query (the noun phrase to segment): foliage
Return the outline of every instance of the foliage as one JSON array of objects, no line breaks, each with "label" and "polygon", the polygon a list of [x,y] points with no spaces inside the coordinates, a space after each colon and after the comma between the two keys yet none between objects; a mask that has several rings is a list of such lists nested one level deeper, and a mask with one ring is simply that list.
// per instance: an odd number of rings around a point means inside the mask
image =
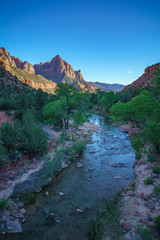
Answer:
[{"label": "foliage", "polygon": [[2,198],[0,201],[0,210],[2,210],[8,207],[8,199],[6,198]]},{"label": "foliage", "polygon": [[0,142],[0,168],[4,166],[5,162],[4,163],[4,159],[6,156],[7,150],[6,149],[3,145],[1,141]]},{"label": "foliage", "polygon": [[125,103],[119,102],[112,106],[112,107],[110,111],[112,116],[115,121],[125,120],[126,121],[131,121],[137,123],[142,123],[140,124],[147,122],[149,118],[150,119],[155,115],[156,115],[158,107],[159,107],[159,103],[157,99],[155,99],[151,93],[147,91],[142,91],[140,95],[131,99],[129,102]]},{"label": "foliage", "polygon": [[28,110],[22,117],[22,121],[17,121],[15,124],[15,128],[17,132],[18,137],[18,144],[17,148],[23,150],[25,150],[30,153],[39,153],[43,154],[46,150],[48,145],[47,141],[47,137],[43,131],[43,130],[40,124],[37,122],[36,121],[33,114]]},{"label": "foliage", "polygon": [[160,185],[156,186],[155,185],[153,193],[156,195],[160,195]]},{"label": "foliage", "polygon": [[[106,207],[100,211],[99,212],[97,215],[97,216],[90,220],[90,222],[88,228],[88,239],[91,240],[98,240],[102,239],[102,235],[104,235],[104,234],[110,237],[111,240],[116,239],[118,240],[121,239],[122,230],[119,224],[120,218],[120,205],[118,197],[114,202],[108,202],[106,203]],[[114,232],[113,230],[114,228]]]},{"label": "foliage", "polygon": [[49,124],[54,124],[56,126],[63,127],[63,118],[65,118],[66,108],[65,110],[66,103],[65,98],[62,98],[56,101],[52,102],[51,102],[44,106],[42,114],[43,114],[44,121]]},{"label": "foliage", "polygon": [[152,232],[148,229],[144,227],[140,226],[138,231],[139,235],[142,240],[157,240],[152,237]]},{"label": "foliage", "polygon": [[155,156],[151,154],[148,154],[148,161],[151,162],[155,162],[156,160],[155,161]]},{"label": "foliage", "polygon": [[156,165],[154,165],[150,168],[154,171],[152,172],[159,173],[160,171],[160,166]]},{"label": "foliage", "polygon": [[82,111],[83,110],[77,110],[76,112],[75,110],[74,117],[74,122],[76,127],[80,125],[81,125],[88,120],[87,118]]},{"label": "foliage", "polygon": [[100,101],[100,105],[104,107],[102,108],[106,109],[104,110],[108,112],[112,106],[117,100],[117,98],[116,94],[115,94],[112,92],[107,92],[105,96],[102,97]]},{"label": "foliage", "polygon": [[144,184],[148,185],[153,183],[153,179],[150,177],[149,177],[144,180]]},{"label": "foliage", "polygon": [[12,151],[16,148],[17,140],[17,133],[15,128],[7,122],[3,124],[0,130],[0,137],[3,144],[6,149],[7,147],[8,152]]}]

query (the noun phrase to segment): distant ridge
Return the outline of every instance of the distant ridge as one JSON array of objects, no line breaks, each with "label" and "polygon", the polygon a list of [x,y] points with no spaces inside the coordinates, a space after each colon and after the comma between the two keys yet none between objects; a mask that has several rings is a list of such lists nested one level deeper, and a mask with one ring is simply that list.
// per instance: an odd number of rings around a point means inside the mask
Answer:
[{"label": "distant ridge", "polygon": [[97,82],[89,82],[91,83],[95,86],[99,88],[104,91],[109,91],[118,92],[122,90],[125,86],[125,85],[114,83],[116,84],[103,83],[99,82],[95,81]]}]

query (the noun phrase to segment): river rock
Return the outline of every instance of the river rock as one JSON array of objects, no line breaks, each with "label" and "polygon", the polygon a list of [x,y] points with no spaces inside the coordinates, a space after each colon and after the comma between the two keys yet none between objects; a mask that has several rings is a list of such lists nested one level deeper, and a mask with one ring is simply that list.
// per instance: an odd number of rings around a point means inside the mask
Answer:
[{"label": "river rock", "polygon": [[146,207],[151,209],[155,208],[155,203],[152,201],[147,201],[145,204]]},{"label": "river rock", "polygon": [[11,221],[10,219],[7,219],[6,224],[6,232],[11,233],[15,233],[22,232],[21,224],[20,224],[18,220]]},{"label": "river rock", "polygon": [[20,213],[24,215],[26,212],[26,211],[23,207],[20,211]]},{"label": "river rock", "polygon": [[125,221],[123,223],[123,228],[128,231],[132,229],[132,226],[129,222]]},{"label": "river rock", "polygon": [[77,167],[81,168],[82,166],[83,168],[83,164],[81,163],[77,163]]},{"label": "river rock", "polygon": [[68,166],[69,165],[63,162],[61,164],[62,169],[63,168],[67,168]]},{"label": "river rock", "polygon": [[49,192],[45,192],[45,196],[48,196],[49,194]]}]

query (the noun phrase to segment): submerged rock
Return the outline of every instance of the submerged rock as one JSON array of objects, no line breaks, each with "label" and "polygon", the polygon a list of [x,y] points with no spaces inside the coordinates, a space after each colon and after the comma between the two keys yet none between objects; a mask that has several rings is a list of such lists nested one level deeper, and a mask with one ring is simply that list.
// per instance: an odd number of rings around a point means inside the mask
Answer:
[{"label": "submerged rock", "polygon": [[120,179],[124,176],[119,175],[115,175],[115,176],[112,177],[116,179]]},{"label": "submerged rock", "polygon": [[58,195],[60,196],[64,196],[64,193],[63,192],[59,192]]}]

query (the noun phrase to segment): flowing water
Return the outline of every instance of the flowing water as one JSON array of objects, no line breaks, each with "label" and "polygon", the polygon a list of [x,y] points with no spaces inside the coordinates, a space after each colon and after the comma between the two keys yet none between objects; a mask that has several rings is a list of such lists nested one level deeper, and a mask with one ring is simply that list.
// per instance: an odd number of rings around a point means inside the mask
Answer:
[{"label": "flowing water", "polygon": [[[97,115],[93,115],[91,118],[91,122],[99,126],[100,128],[99,132],[93,134],[92,142],[88,144],[84,152],[81,160],[84,166],[80,168],[74,163],[63,171],[54,182],[44,189],[42,193],[37,194],[37,200],[35,204],[27,208],[27,222],[22,225],[23,229],[22,233],[9,236],[9,239],[14,240],[86,240],[87,238],[86,234],[88,225],[89,219],[95,215],[98,209],[102,208],[105,202],[114,198],[119,191],[128,184],[128,183],[133,177],[133,163],[135,156],[128,135],[118,130],[117,128],[106,122],[104,117]],[[46,211],[54,213],[59,223],[46,218]],[[65,196],[59,196],[56,192],[63,192]],[[50,192],[49,196],[44,196],[46,191]],[[76,209],[80,209],[84,212],[76,212]]]}]

